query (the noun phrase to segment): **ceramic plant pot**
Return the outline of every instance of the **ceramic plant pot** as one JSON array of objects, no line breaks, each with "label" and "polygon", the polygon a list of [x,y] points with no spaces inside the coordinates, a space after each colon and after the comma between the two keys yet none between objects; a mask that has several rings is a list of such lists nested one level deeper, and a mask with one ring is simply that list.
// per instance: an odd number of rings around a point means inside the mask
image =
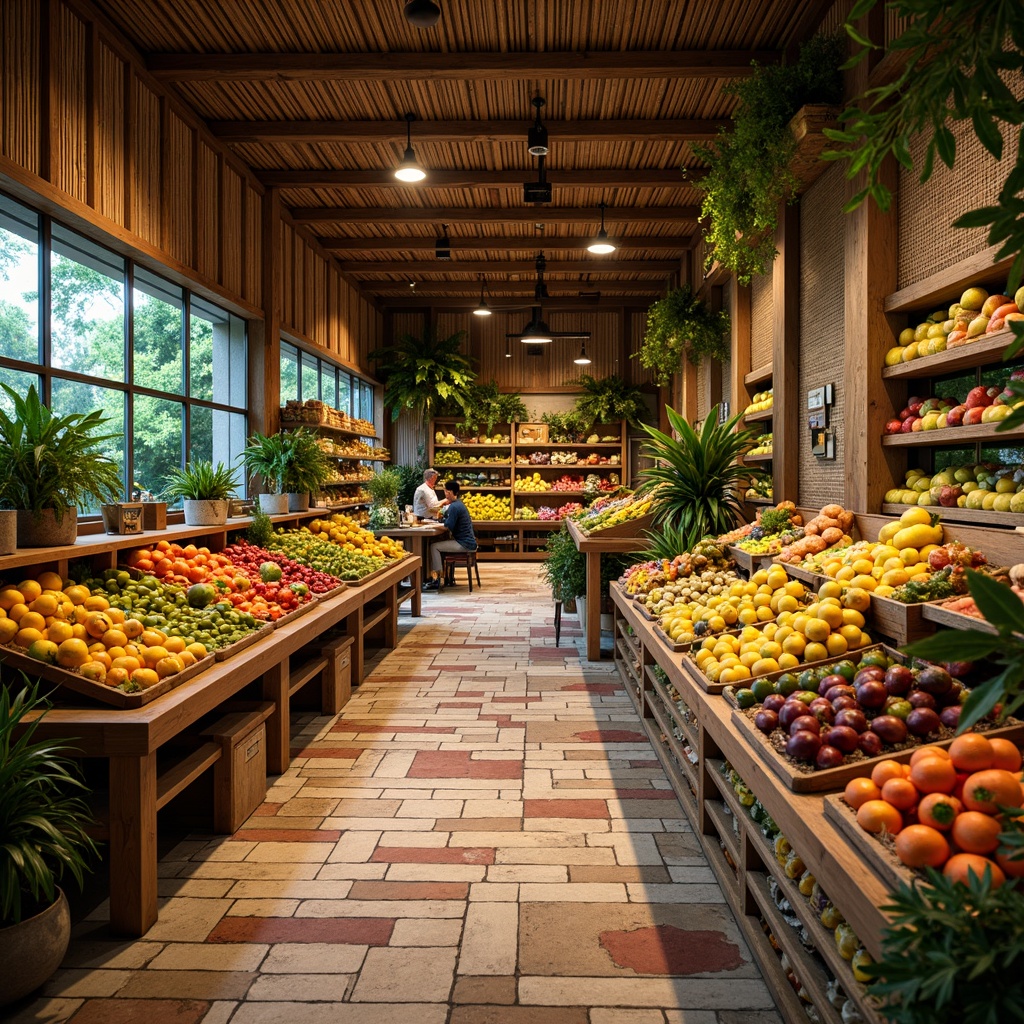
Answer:
[{"label": "ceramic plant pot", "polygon": [[310,504],[310,497],[309,492],[289,492],[287,495],[287,511],[292,512],[299,512],[308,511]]},{"label": "ceramic plant pot", "polygon": [[73,545],[77,538],[77,509],[66,510],[58,520],[55,514],[55,509],[44,509],[38,514],[25,510],[17,510],[17,546],[29,548]]},{"label": "ceramic plant pot", "polygon": [[183,503],[186,526],[217,526],[226,524],[229,504],[227,500],[185,499]]},{"label": "ceramic plant pot", "polygon": [[0,1007],[14,1002],[43,985],[55,972],[64,958],[70,940],[71,926],[70,911],[63,890],[57,889],[58,897],[51,906],[36,915],[17,924],[0,929],[0,947],[3,951],[4,968],[0,973]]},{"label": "ceramic plant pot", "polygon": [[287,514],[289,510],[289,499],[287,494],[275,494],[261,493],[259,496],[259,505],[261,510],[268,515],[280,515]]}]

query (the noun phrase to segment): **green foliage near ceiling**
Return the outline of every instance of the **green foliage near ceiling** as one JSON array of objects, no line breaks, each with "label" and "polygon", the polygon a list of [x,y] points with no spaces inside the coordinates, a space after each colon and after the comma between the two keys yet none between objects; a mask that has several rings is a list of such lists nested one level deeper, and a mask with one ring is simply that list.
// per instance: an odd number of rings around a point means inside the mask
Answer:
[{"label": "green foliage near ceiling", "polygon": [[441,415],[461,416],[457,428],[473,433],[481,432],[488,436],[493,435],[498,424],[510,424],[529,420],[529,414],[518,393],[501,393],[495,379],[485,383],[476,382],[469,386],[466,392],[465,406],[461,409],[456,401],[448,402],[440,411]]},{"label": "green foliage near ceiling", "polygon": [[595,378],[587,373],[568,383],[580,388],[584,392],[575,399],[574,408],[579,418],[579,422],[586,421],[587,425],[610,425],[626,419],[632,426],[639,426],[649,413],[640,388],[629,384],[621,377],[613,375],[602,378]]},{"label": "green foliage near ceiling", "polygon": [[642,366],[652,372],[656,383],[663,385],[668,383],[673,373],[681,371],[684,354],[695,366],[705,356],[721,361],[728,357],[730,350],[730,317],[724,310],[712,311],[708,304],[694,294],[688,284],[670,291],[664,298],[655,302],[648,310],[644,337],[640,350],[632,356],[639,359]]}]

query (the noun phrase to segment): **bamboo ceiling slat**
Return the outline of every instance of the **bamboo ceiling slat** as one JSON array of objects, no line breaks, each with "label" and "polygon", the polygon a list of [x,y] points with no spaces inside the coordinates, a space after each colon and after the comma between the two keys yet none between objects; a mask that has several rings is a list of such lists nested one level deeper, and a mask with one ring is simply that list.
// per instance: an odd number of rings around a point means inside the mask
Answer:
[{"label": "bamboo ceiling slat", "polygon": [[97,128],[93,142],[97,149],[95,195],[97,212],[119,223],[123,222],[125,193],[125,83],[124,62],[108,46],[100,45],[98,53],[96,96],[97,112]]},{"label": "bamboo ceiling slat", "polygon": [[0,152],[33,173],[39,173],[40,142],[39,135],[40,117],[39,20],[37,0],[5,0],[0,6],[0,120]]},{"label": "bamboo ceiling slat", "polygon": [[82,202],[87,200],[86,134],[87,114],[86,107],[85,26],[82,21],[61,5],[55,12],[56,44],[64,58],[53,63],[53,87],[55,108],[61,111],[61,116],[53,120],[51,131],[51,181],[60,189]]}]

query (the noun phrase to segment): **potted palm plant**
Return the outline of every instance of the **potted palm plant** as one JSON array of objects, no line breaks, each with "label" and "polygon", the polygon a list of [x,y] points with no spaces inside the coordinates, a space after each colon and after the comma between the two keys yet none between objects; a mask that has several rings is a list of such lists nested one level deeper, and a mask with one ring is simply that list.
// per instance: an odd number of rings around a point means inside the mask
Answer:
[{"label": "potted palm plant", "polygon": [[100,411],[56,415],[43,404],[34,385],[23,396],[6,385],[0,385],[13,405],[13,417],[0,408],[0,503],[17,511],[17,544],[21,547],[37,547],[73,544],[77,537],[77,512],[91,506],[97,507],[122,495],[123,485],[117,465],[101,450],[102,443],[117,438],[118,434],[97,432],[107,422]]},{"label": "potted palm plant", "polygon": [[0,948],[3,952],[3,969],[0,973],[0,1007],[28,994],[45,982],[62,962],[70,938],[71,924],[67,899],[58,884],[67,872],[81,886],[88,858],[96,849],[85,829],[91,819],[83,796],[86,791],[75,762],[64,756],[69,748],[46,740],[36,741],[33,737],[49,705],[28,680],[19,693],[0,685],[0,837]]},{"label": "potted palm plant", "polygon": [[257,432],[250,437],[248,445],[243,451],[242,456],[246,467],[251,474],[260,476],[266,489],[258,494],[260,508],[269,515],[288,513],[288,499],[283,486],[283,481],[288,465],[288,443],[284,434],[263,435]]},{"label": "potted palm plant", "polygon": [[225,525],[228,515],[229,499],[234,490],[235,482],[233,472],[220,461],[214,466],[210,460],[198,460],[187,464],[184,468],[171,471],[164,494],[169,499],[182,499],[186,526]]},{"label": "potted palm plant", "polygon": [[316,433],[303,427],[284,435],[287,455],[287,464],[282,477],[282,486],[287,495],[288,511],[306,511],[309,507],[311,494],[319,492],[331,478],[334,467],[332,457],[324,450]]}]

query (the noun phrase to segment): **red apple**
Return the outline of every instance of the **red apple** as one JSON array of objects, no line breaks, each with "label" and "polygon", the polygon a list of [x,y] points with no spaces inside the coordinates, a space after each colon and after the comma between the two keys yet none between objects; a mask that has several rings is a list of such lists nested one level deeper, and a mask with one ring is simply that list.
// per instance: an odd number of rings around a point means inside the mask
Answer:
[{"label": "red apple", "polygon": [[910,412],[909,408],[905,407],[897,414],[898,418],[902,421],[912,417],[912,413]]},{"label": "red apple", "polygon": [[896,434],[900,432],[902,427],[902,421],[898,419],[891,419],[886,423],[885,430],[885,434]]},{"label": "red apple", "polygon": [[991,402],[988,393],[988,389],[982,386],[978,386],[971,389],[966,398],[964,404],[969,409],[988,406]]},{"label": "red apple", "polygon": [[982,417],[986,406],[978,406],[973,408],[969,408],[964,415],[962,423],[966,426],[978,424],[982,422]]},{"label": "red apple", "polygon": [[916,397],[913,397],[908,400],[908,405],[907,407],[911,414],[918,415],[923,404],[924,404],[924,400]]},{"label": "red apple", "polygon": [[902,434],[912,432],[914,423],[916,422],[921,423],[920,419],[913,417],[908,417],[902,422],[900,430]]},{"label": "red apple", "polygon": [[945,507],[957,507],[957,499],[962,495],[962,490],[960,486],[944,486],[940,492],[939,497],[939,504]]},{"label": "red apple", "polygon": [[947,413],[947,427],[953,427],[961,425],[966,411],[966,406],[962,405],[957,405]]}]

